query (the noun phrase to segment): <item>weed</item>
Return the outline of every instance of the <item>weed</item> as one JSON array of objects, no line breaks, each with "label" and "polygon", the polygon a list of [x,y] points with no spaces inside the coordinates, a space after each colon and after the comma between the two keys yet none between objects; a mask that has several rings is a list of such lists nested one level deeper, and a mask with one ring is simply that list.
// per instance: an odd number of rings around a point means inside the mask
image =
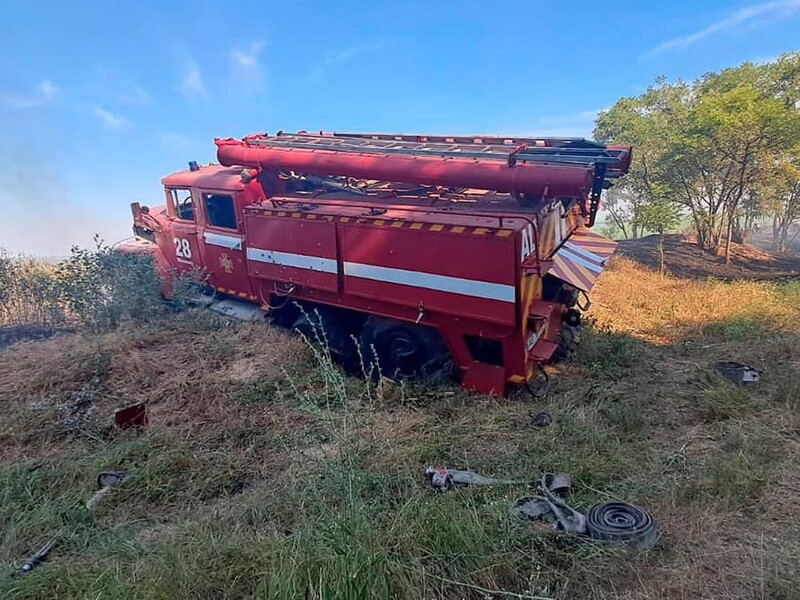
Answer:
[{"label": "weed", "polygon": [[698,412],[707,420],[714,421],[746,416],[757,411],[759,406],[752,396],[752,390],[748,387],[731,384],[715,373],[707,372],[696,381],[700,389],[696,399]]},{"label": "weed", "polygon": [[628,335],[621,335],[608,327],[596,327],[591,321],[587,321],[582,331],[581,340],[577,354],[579,362],[587,365],[593,375],[599,377],[618,378],[625,374],[636,362],[636,340]]},{"label": "weed", "polygon": [[630,402],[615,402],[604,406],[601,410],[603,414],[611,424],[618,428],[622,433],[629,434],[638,434],[646,427],[646,421],[641,409]]},{"label": "weed", "polygon": [[763,325],[750,318],[739,318],[725,321],[708,323],[703,328],[703,333],[708,336],[721,338],[722,340],[732,342],[744,342],[758,338],[763,330]]}]

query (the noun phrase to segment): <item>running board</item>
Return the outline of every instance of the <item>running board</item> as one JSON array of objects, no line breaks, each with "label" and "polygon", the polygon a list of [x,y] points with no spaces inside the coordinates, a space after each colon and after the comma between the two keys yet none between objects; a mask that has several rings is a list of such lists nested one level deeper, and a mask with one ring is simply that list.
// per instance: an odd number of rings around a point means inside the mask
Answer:
[{"label": "running board", "polygon": [[258,306],[252,303],[226,298],[208,305],[210,309],[222,315],[244,321],[259,320],[264,319],[267,313]]}]

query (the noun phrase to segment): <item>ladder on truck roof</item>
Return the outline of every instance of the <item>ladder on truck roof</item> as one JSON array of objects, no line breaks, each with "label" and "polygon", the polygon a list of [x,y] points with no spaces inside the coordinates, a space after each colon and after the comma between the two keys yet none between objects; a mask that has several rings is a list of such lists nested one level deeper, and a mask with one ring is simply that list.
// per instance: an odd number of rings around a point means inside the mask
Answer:
[{"label": "ladder on truck roof", "polygon": [[606,178],[618,178],[627,168],[629,150],[625,148],[612,148],[580,138],[522,138],[490,136],[439,136],[417,135],[331,133],[308,133],[303,131],[296,133],[279,132],[275,135],[257,134],[243,138],[243,142],[252,147],[291,148],[340,152],[420,156],[475,159],[506,162],[509,166],[520,163],[558,164],[568,166],[593,167],[600,178],[601,188]]}]

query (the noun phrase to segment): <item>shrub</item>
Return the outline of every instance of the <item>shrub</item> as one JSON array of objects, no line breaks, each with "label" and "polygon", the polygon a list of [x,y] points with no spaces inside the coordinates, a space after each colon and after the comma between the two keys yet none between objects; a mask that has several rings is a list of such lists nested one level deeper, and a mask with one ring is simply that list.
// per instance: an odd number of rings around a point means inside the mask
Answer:
[{"label": "shrub", "polygon": [[[45,326],[78,325],[96,330],[111,329],[123,322],[138,322],[164,312],[168,308],[161,293],[163,283],[156,270],[152,256],[144,253],[134,254],[117,252],[95,237],[96,249],[90,250],[73,247],[69,257],[52,265],[28,257],[13,257],[4,251],[0,251],[0,324]],[[204,281],[201,273],[191,273],[175,276],[171,282],[175,298],[173,305],[179,308],[185,307],[189,298],[197,294]]]}]

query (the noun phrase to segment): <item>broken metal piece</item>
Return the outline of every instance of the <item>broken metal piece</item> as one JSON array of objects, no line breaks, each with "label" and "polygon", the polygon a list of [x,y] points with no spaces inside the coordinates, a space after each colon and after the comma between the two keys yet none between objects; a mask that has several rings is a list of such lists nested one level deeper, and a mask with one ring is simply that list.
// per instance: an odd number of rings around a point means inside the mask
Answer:
[{"label": "broken metal piece", "polygon": [[85,504],[85,507],[90,510],[94,509],[102,497],[107,494],[110,490],[122,484],[126,475],[125,471],[120,471],[116,472],[103,472],[98,475],[97,479],[98,491],[90,497]]},{"label": "broken metal piece", "polygon": [[56,537],[50,540],[33,555],[25,561],[18,571],[18,573],[23,575],[28,573],[40,564],[46,561],[50,552],[56,543]]},{"label": "broken metal piece", "polygon": [[572,483],[571,476],[567,473],[556,473],[552,474],[548,473],[543,476],[542,483],[544,487],[560,497],[565,498],[571,494],[571,489]]},{"label": "broken metal piece", "polygon": [[714,364],[715,370],[721,375],[736,385],[743,385],[760,382],[760,373],[757,369],[739,362],[731,361],[721,361]]},{"label": "broken metal piece", "polygon": [[531,413],[531,424],[533,427],[540,428],[546,427],[552,424],[552,416],[547,412],[540,412],[535,414]]},{"label": "broken metal piece", "polygon": [[535,521],[543,521],[548,516],[552,517],[550,505],[542,496],[527,496],[518,499],[510,510],[511,514],[519,518]]},{"label": "broken metal piece", "polygon": [[114,414],[114,421],[116,426],[122,429],[134,427],[146,427],[148,420],[147,407],[145,403],[137,403],[116,410]]},{"label": "broken metal piece", "polygon": [[471,471],[449,469],[445,467],[433,468],[435,467],[427,467],[425,473],[425,479],[432,487],[438,491],[444,491],[455,488],[476,486],[509,485],[525,484],[530,483],[527,481],[519,481],[503,480],[487,477]]}]

